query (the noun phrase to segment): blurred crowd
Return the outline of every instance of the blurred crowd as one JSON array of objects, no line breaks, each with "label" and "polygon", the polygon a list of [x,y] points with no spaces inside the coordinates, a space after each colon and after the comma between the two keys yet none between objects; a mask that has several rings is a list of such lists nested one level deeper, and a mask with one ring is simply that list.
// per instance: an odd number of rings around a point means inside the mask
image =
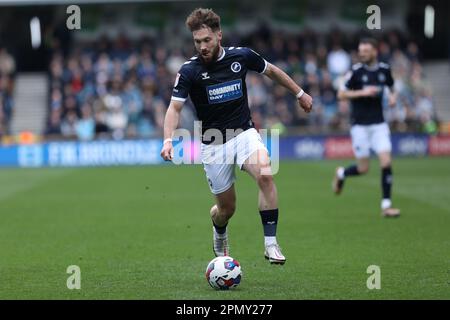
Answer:
[{"label": "blurred crowd", "polygon": [[[177,70],[185,60],[182,52],[170,52],[162,47],[156,48],[150,39],[143,39],[139,44],[133,44],[123,35],[113,41],[103,38],[94,44],[90,44],[74,50],[66,59],[59,53],[55,54],[50,63],[50,103],[47,135],[61,135],[65,137],[76,137],[83,140],[89,140],[95,137],[111,137],[115,139],[156,136],[161,134],[165,112],[171,97],[171,91]],[[193,114],[191,109],[188,113]]]},{"label": "blurred crowd", "polygon": [[[115,139],[161,136],[165,112],[169,103],[175,76],[183,62],[195,54],[191,38],[186,38],[172,46],[162,38],[144,38],[138,41],[132,41],[123,34],[114,39],[103,37],[92,43],[79,43],[65,55],[55,49],[49,65],[50,85],[48,119],[46,135],[51,136],[89,140],[99,137],[111,137]],[[308,30],[298,34],[277,32],[261,27],[258,31],[246,36],[225,32],[224,46],[248,46],[261,54],[266,60],[281,67],[315,99],[315,111],[308,116],[296,106],[296,100],[283,87],[276,85],[268,78],[255,73],[249,73],[247,77],[249,102],[255,124],[260,128],[278,128],[283,133],[342,133],[348,131],[350,106],[348,101],[337,101],[336,91],[343,83],[344,76],[358,60],[356,48],[361,34],[349,35],[336,30],[326,34],[317,34]],[[416,43],[397,32],[392,31],[384,34],[379,40],[379,60],[390,64],[395,82],[395,89],[400,94],[395,108],[385,107],[386,118],[395,132],[435,132],[437,127],[436,118],[431,91],[423,76],[420,53]],[[182,113],[181,126],[192,130],[196,114],[189,99]]]},{"label": "blurred crowd", "polygon": [[0,46],[0,137],[8,133],[12,115],[13,105],[14,73],[15,75],[16,66],[15,59],[8,51],[5,47]]}]

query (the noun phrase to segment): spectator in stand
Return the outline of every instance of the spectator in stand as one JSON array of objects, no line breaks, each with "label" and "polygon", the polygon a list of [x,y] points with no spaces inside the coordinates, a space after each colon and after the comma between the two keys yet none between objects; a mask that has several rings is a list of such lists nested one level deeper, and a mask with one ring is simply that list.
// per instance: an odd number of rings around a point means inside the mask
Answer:
[{"label": "spectator in stand", "polygon": [[78,118],[77,114],[74,110],[70,110],[64,119],[61,124],[61,132],[64,137],[70,139],[72,139],[76,137],[76,126]]},{"label": "spectator in stand", "polygon": [[52,109],[51,112],[50,119],[49,119],[45,133],[48,136],[58,136],[62,134],[61,127],[61,109],[57,108],[56,109]]},{"label": "spectator in stand", "polygon": [[81,118],[77,122],[75,126],[76,133],[79,140],[88,141],[94,139],[95,135],[95,123],[94,119],[92,115],[92,106],[87,102],[81,107]]},{"label": "spectator in stand", "polygon": [[343,49],[339,43],[334,44],[332,49],[329,53],[327,58],[327,62],[328,70],[330,73],[332,78],[334,79],[345,74],[350,68],[351,64],[351,58],[349,54],[345,51]]},{"label": "spectator in stand", "polygon": [[13,56],[9,53],[5,47],[0,46],[0,74],[8,76],[10,76],[14,74],[16,67],[15,60]]}]

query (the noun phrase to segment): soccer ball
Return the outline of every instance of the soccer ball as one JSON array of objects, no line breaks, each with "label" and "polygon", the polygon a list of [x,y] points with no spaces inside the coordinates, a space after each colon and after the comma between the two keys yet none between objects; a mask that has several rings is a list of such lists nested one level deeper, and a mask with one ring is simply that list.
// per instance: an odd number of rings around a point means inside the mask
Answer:
[{"label": "soccer ball", "polygon": [[216,257],[208,264],[205,275],[207,280],[211,287],[215,289],[223,290],[227,290],[238,286],[241,280],[242,273],[241,268],[239,262],[231,257],[227,256],[221,257]]}]

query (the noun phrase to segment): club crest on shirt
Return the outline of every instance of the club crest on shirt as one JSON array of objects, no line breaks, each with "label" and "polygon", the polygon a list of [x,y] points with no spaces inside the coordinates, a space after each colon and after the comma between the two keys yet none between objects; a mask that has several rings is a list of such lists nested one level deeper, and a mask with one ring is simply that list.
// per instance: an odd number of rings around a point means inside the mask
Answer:
[{"label": "club crest on shirt", "polygon": [[233,62],[231,65],[231,70],[235,73],[237,73],[241,71],[241,64],[238,62]]}]

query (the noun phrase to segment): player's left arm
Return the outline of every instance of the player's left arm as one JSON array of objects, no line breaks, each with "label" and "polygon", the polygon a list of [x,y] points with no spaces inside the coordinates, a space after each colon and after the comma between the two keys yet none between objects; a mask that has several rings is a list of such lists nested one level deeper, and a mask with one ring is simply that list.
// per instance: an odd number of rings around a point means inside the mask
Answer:
[{"label": "player's left arm", "polygon": [[392,76],[391,70],[392,69],[388,68],[386,70],[386,84],[389,90],[388,103],[390,107],[395,107],[395,106],[397,102],[397,93],[394,88],[394,80]]},{"label": "player's left arm", "polygon": [[395,91],[393,86],[387,88],[389,89],[388,103],[390,107],[395,107],[397,103],[397,100],[398,96],[396,91]]},{"label": "player's left arm", "polygon": [[267,66],[264,72],[264,74],[274,81],[288,89],[290,92],[296,96],[299,106],[307,113],[311,112],[312,108],[313,101],[312,97],[302,90],[300,86],[297,85],[293,79],[282,70],[276,66],[268,62],[267,61]]}]

